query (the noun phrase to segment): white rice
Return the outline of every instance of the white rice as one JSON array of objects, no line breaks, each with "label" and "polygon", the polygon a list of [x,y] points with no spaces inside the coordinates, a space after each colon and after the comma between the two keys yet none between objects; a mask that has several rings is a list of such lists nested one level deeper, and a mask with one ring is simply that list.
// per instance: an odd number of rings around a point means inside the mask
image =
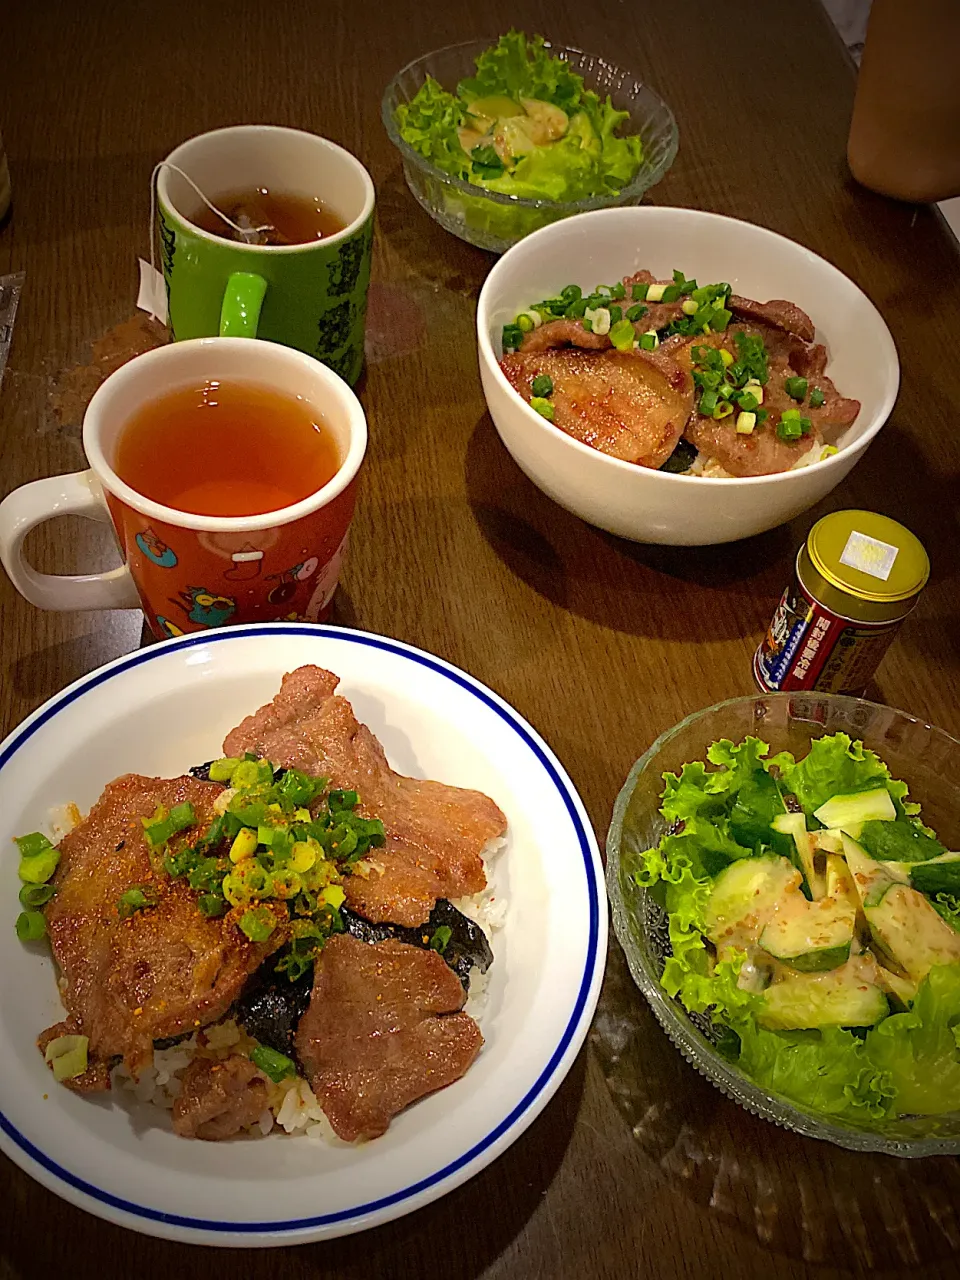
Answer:
[{"label": "white rice", "polygon": [[[169,1111],[180,1093],[182,1074],[197,1055],[221,1060],[235,1053],[247,1056],[256,1043],[233,1018],[207,1027],[170,1048],[154,1050],[152,1065],[144,1069],[135,1080],[121,1063],[112,1072],[114,1086],[127,1092],[139,1103],[150,1103]],[[291,1136],[304,1134],[309,1138],[343,1146],[349,1145],[337,1137],[308,1082],[303,1077],[288,1078],[277,1084],[264,1075],[268,1093],[268,1106],[247,1133],[252,1137],[265,1136],[278,1129]],[[497,892],[491,881],[489,860],[507,843],[504,837],[489,842],[484,851],[484,864],[488,882],[487,888],[477,893],[454,901],[453,905],[480,926],[489,938],[504,926],[508,900]],[[475,965],[470,973],[469,990],[463,1011],[481,1023],[486,1010],[491,969],[484,973]]]}]

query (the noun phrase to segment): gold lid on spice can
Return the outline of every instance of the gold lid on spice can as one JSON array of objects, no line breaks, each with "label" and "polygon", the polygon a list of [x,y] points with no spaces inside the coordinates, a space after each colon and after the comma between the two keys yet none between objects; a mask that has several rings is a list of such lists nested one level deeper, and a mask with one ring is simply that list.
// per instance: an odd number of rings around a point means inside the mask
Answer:
[{"label": "gold lid on spice can", "polygon": [[811,529],[797,567],[803,578],[814,577],[807,584],[826,607],[841,616],[868,621],[892,620],[904,616],[909,611],[929,577],[930,565],[926,551],[914,534],[893,519],[876,513],[858,510],[844,510],[825,516]]}]

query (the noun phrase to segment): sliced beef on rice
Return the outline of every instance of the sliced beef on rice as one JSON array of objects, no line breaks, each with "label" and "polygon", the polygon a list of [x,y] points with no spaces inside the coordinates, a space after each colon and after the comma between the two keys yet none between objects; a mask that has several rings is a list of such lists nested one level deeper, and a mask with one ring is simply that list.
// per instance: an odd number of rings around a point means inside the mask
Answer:
[{"label": "sliced beef on rice", "polygon": [[[469,991],[470,976],[474,968],[485,974],[493,960],[493,953],[483,929],[445,900],[438,900],[425,924],[412,929],[384,922],[374,923],[345,907],[339,911],[345,932],[360,941],[371,944],[391,939],[424,949],[434,949],[460,980],[465,991]],[[313,982],[309,974],[292,982],[286,973],[277,971],[271,958],[251,977],[234,1010],[234,1017],[254,1039],[290,1057],[296,1057],[296,1034],[299,1023],[309,1004]]]},{"label": "sliced beef on rice", "polygon": [[466,995],[458,978],[436,953],[391,940],[368,945],[346,934],[333,936],[318,959],[310,1005],[300,1024],[297,1039],[298,1055],[315,1095],[338,1136],[347,1141],[375,1138],[386,1131],[392,1117],[414,1101],[461,1078],[473,1063],[482,1045],[482,1034],[473,1019],[460,1011]]},{"label": "sliced beef on rice", "polygon": [[482,890],[487,884],[481,855],[489,842],[504,833],[507,820],[494,802],[480,792],[400,775],[390,768],[380,743],[367,727],[358,722],[348,701],[334,694],[340,678],[316,666],[304,666],[285,676],[277,696],[234,729],[224,741],[224,753],[235,758],[249,751],[281,765],[328,777],[334,787],[359,793],[361,815],[382,819],[387,835],[386,846],[372,850],[362,874],[349,875],[344,884],[348,905],[373,921],[390,921],[410,927],[426,922],[437,898],[459,898]]},{"label": "sliced beef on rice", "polygon": [[[808,346],[798,338],[765,325],[732,323],[725,332],[693,338],[673,336],[660,349],[687,370],[691,369],[693,348],[700,345],[724,349],[737,356],[736,335],[741,333],[762,338],[768,354],[768,381],[764,388],[763,408],[770,415],[749,434],[736,433],[734,414],[718,421],[691,413],[683,435],[706,457],[713,460],[731,475],[739,477],[779,473],[789,469],[810,450],[834,439],[855,421],[860,409],[860,402],[839,395],[831,379],[824,374],[808,375],[811,389],[815,386],[824,392],[824,405],[814,409],[808,401],[800,405],[786,392],[786,379],[801,374],[796,364],[789,363],[786,347],[777,345],[777,336],[801,349]],[[811,421],[812,432],[796,441],[781,441],[776,429],[783,411],[796,408]]]},{"label": "sliced beef on rice", "polygon": [[514,389],[529,403],[533,394],[533,381],[539,375],[548,375],[553,383],[552,403],[555,425],[573,438],[611,456],[649,468],[658,468],[671,455],[693,408],[693,384],[689,373],[658,351],[648,353],[640,350],[588,352],[570,348],[531,354],[522,351],[504,356],[499,365]]},{"label": "sliced beef on rice", "polygon": [[268,1104],[268,1089],[265,1081],[250,1059],[234,1053],[221,1061],[202,1057],[195,1058],[181,1075],[181,1092],[173,1104],[172,1119],[174,1132],[181,1137],[215,1141],[232,1137],[256,1123]]},{"label": "sliced beef on rice", "polygon": [[[92,1068],[122,1057],[134,1078],[152,1059],[153,1041],[178,1036],[221,1018],[235,1001],[249,975],[286,937],[278,927],[266,943],[251,943],[236,926],[232,913],[212,920],[198,910],[195,894],[183,880],[175,880],[152,867],[142,820],[152,818],[159,804],[169,809],[182,802],[192,803],[202,828],[212,820],[214,801],[223,787],[191,778],[161,779],[127,775],[110,782],[88,816],[60,842],[61,860],[52,882],[57,893],[44,908],[53,952],[63,977],[62,997],[72,1031],[89,1037],[88,1055]],[[122,920],[117,907],[122,893],[139,885],[156,898],[156,904]],[[107,1071],[95,1075],[101,1088],[109,1088]]]}]

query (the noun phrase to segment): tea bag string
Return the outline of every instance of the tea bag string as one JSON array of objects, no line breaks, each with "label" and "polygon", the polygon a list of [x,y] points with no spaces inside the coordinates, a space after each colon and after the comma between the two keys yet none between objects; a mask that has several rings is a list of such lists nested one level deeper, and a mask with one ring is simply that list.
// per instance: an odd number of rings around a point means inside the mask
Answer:
[{"label": "tea bag string", "polygon": [[210,201],[192,178],[178,166],[162,160],[154,168],[151,175],[150,188],[150,258],[151,268],[156,270],[155,252],[156,240],[156,213],[157,183],[161,169],[167,168],[173,171],[186,181],[206,206],[240,236],[244,243],[255,243],[255,237],[262,232],[272,230],[270,223],[257,227],[243,228],[233,221]]}]

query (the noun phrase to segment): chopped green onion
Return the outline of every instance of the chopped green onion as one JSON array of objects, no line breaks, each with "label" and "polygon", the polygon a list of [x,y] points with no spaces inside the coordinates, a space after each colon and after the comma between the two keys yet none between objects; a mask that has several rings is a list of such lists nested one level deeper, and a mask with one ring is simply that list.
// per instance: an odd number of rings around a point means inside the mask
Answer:
[{"label": "chopped green onion", "polygon": [[759,408],[759,402],[753,394],[748,392],[742,392],[737,399],[737,403],[740,409],[749,413],[753,413]]},{"label": "chopped green onion", "polygon": [[152,891],[141,886],[133,886],[121,894],[118,900],[117,908],[120,918],[125,919],[145,908],[155,906],[157,902],[156,895]]},{"label": "chopped green onion", "polygon": [[822,449],[819,460],[823,461],[832,456],[836,455],[838,451],[837,447],[832,445],[827,445]]},{"label": "chopped green onion", "polygon": [[239,921],[239,928],[252,942],[262,942],[267,940],[276,926],[277,921],[273,914],[268,908],[258,907],[246,911]]},{"label": "chopped green onion", "polygon": [[563,288],[560,295],[561,299],[568,305],[581,299],[583,294],[580,286],[573,284]]},{"label": "chopped green onion", "polygon": [[719,397],[723,400],[730,400],[734,398],[736,394],[736,389],[729,383],[725,381],[718,386],[717,390]]},{"label": "chopped green onion", "polygon": [[801,403],[806,396],[808,387],[808,381],[805,377],[794,376],[786,379],[784,385],[787,394],[793,399]]},{"label": "chopped green onion", "polygon": [[34,909],[43,905],[55,896],[56,890],[53,886],[47,883],[38,884],[26,883],[21,888],[18,896],[21,904],[28,909]]},{"label": "chopped green onion", "polygon": [[535,326],[528,313],[522,313],[516,317],[515,323],[516,327],[523,333],[531,332]]},{"label": "chopped green onion", "polygon": [[651,330],[644,333],[639,337],[639,344],[640,348],[646,351],[652,351],[656,349],[659,344],[659,338],[655,331]]},{"label": "chopped green onion", "polygon": [[720,358],[724,366],[728,367],[734,363],[734,358],[732,353],[725,348],[721,348],[719,352]]},{"label": "chopped green onion", "polygon": [[698,408],[699,413],[704,416],[708,416],[712,415],[718,404],[718,395],[716,391],[710,390],[706,390],[702,394]]},{"label": "chopped green onion", "polygon": [[795,422],[799,423],[801,415],[799,409],[788,409],[783,412],[781,416],[781,420],[788,422]]},{"label": "chopped green onion", "polygon": [[230,782],[237,767],[240,763],[239,759],[231,758],[222,758],[211,763],[208,774],[211,781],[226,783]]},{"label": "chopped green onion", "polygon": [[227,908],[226,900],[219,893],[201,893],[197,900],[198,907],[203,915],[212,918],[223,914]]},{"label": "chopped green onion", "polygon": [[542,397],[533,396],[530,401],[530,406],[538,413],[548,421],[554,421],[555,415],[555,411],[554,406],[550,400]]},{"label": "chopped green onion", "polygon": [[610,295],[613,299],[617,300],[624,299],[626,291],[623,283],[618,281],[610,290]]},{"label": "chopped green onion", "polygon": [[22,941],[35,941],[44,937],[46,933],[46,921],[42,912],[35,910],[29,910],[19,914],[15,925],[18,938]]},{"label": "chopped green onion", "polygon": [[660,300],[665,303],[672,303],[678,301],[682,294],[681,288],[674,283],[663,288]]},{"label": "chopped green onion", "polygon": [[815,409],[822,407],[825,402],[825,395],[822,389],[818,388],[814,388],[810,395],[810,407]]},{"label": "chopped green onion", "polygon": [[699,305],[698,302],[692,299],[687,299],[682,304],[682,310],[685,315],[695,315],[699,309]]},{"label": "chopped green onion", "polygon": [[753,432],[756,422],[756,418],[755,413],[746,411],[739,413],[737,418],[736,427],[737,434],[749,434]]},{"label": "chopped green onion", "polygon": [[648,300],[649,285],[642,283],[636,283],[631,286],[631,296],[634,301],[641,301]]},{"label": "chopped green onion", "polygon": [[250,1058],[254,1065],[277,1085],[285,1078],[296,1075],[296,1067],[293,1061],[288,1057],[263,1044],[257,1044],[250,1052]]},{"label": "chopped green onion", "polygon": [[611,317],[609,309],[605,307],[601,307],[594,309],[588,308],[585,313],[585,321],[588,319],[592,327],[592,332],[602,335],[606,335],[609,331],[611,326]]},{"label": "chopped green onion", "polygon": [[257,830],[252,827],[243,827],[232,842],[229,853],[229,860],[236,864],[251,857],[255,852],[259,843]]},{"label": "chopped green onion", "polygon": [[721,420],[731,415],[734,411],[734,406],[729,400],[721,401],[714,410],[712,414],[713,419],[717,420]]},{"label": "chopped green onion", "polygon": [[14,838],[22,858],[33,857],[48,850],[53,847],[48,838],[40,832],[34,832],[23,836]]},{"label": "chopped green onion", "polygon": [[636,322],[647,312],[647,308],[641,304],[637,304],[628,308],[625,313],[627,321]]},{"label": "chopped green onion", "polygon": [[82,1075],[87,1070],[89,1040],[87,1036],[79,1035],[64,1035],[51,1040],[47,1046],[44,1054],[45,1060],[51,1067],[55,1079],[59,1082]]},{"label": "chopped green onion", "polygon": [[442,955],[445,951],[453,932],[449,926],[441,925],[436,928],[430,939],[429,947]]},{"label": "chopped green onion", "polygon": [[504,351],[508,351],[517,350],[521,345],[523,338],[523,331],[515,324],[504,325],[502,333],[502,347]]},{"label": "chopped green onion", "polygon": [[803,435],[806,435],[810,433],[812,429],[812,421],[807,417],[801,417],[800,422],[801,430]]},{"label": "chopped green onion", "polygon": [[665,284],[657,283],[653,283],[646,287],[645,299],[649,302],[660,302],[664,299],[664,295],[667,287]]},{"label": "chopped green onion", "polygon": [[553,394],[554,386],[552,378],[549,375],[543,374],[535,376],[532,382],[531,389],[534,396],[545,398]]},{"label": "chopped green onion", "polygon": [[727,327],[732,317],[732,312],[725,308],[719,308],[713,311],[709,324],[711,330],[715,332],[723,332]]},{"label": "chopped green onion", "polygon": [[42,852],[21,858],[18,871],[21,880],[30,884],[44,884],[53,876],[60,859],[60,852],[51,846]]},{"label": "chopped green onion", "polygon": [[800,438],[803,434],[798,414],[796,419],[789,419],[784,413],[781,417],[776,429],[778,437],[785,442],[791,442]]},{"label": "chopped green onion", "polygon": [[635,333],[632,323],[627,319],[620,319],[610,327],[609,334],[613,346],[619,351],[628,351],[632,349],[635,341]]},{"label": "chopped green onion", "polygon": [[[154,850],[160,847],[176,834],[195,824],[196,817],[193,805],[189,802],[183,802],[172,809],[167,817],[154,820],[143,819],[145,839]],[[242,763],[238,769],[243,767]]]}]

